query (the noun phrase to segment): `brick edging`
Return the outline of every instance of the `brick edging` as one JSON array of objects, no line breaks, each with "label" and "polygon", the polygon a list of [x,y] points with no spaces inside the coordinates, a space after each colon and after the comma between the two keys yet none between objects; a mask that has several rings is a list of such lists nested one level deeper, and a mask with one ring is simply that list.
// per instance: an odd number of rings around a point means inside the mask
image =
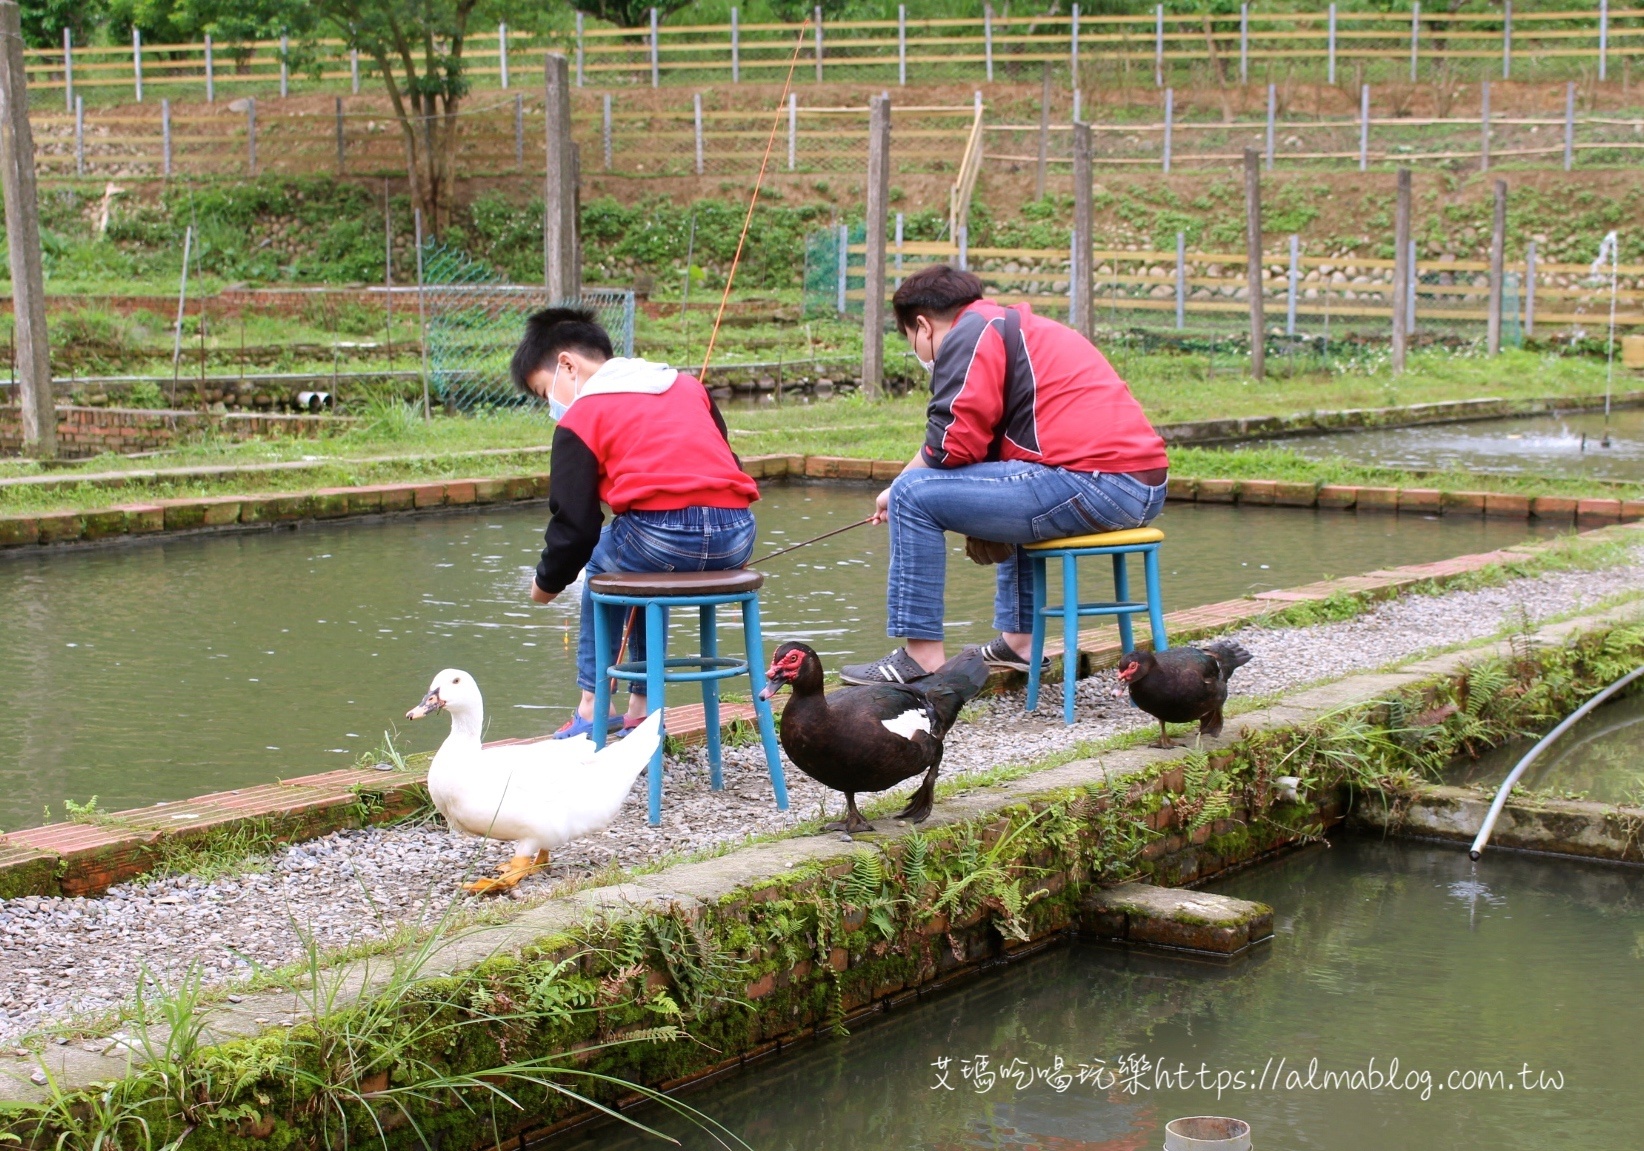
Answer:
[{"label": "brick edging", "polygon": [[[165,859],[167,839],[183,847],[208,836],[242,829],[259,831],[282,843],[317,838],[337,830],[391,821],[419,808],[425,799],[425,772],[342,769],[101,816],[93,823],[58,823],[0,835],[0,899],[28,895],[95,896],[116,884],[150,872]],[[1166,618],[1173,642],[1187,642],[1249,624],[1285,607],[1346,595],[1391,598],[1422,584],[1446,585],[1495,564],[1525,559],[1549,545],[1538,543],[1327,580],[1168,613]],[[1110,630],[1097,628],[1080,634],[1081,675],[1115,664],[1122,653]],[[705,734],[701,705],[671,706],[670,738],[699,743]],[[750,704],[722,704],[722,723],[728,726],[752,720]],[[1001,686],[1021,679],[1019,673],[1006,673],[995,680]],[[1050,642],[1046,654],[1061,656],[1060,644]],[[1145,643],[1146,623],[1137,622],[1139,641]]]}]

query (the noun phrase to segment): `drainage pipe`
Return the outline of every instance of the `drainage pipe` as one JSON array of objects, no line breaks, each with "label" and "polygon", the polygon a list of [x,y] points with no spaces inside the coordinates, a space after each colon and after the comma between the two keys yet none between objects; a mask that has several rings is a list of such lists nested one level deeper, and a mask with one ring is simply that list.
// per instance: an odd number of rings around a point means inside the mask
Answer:
[{"label": "drainage pipe", "polygon": [[1543,751],[1581,719],[1623,689],[1644,675],[1644,665],[1617,680],[1589,700],[1558,725],[1525,754],[1504,780],[1497,793],[1478,833],[1469,850],[1470,858],[1475,861],[1480,858],[1510,791],[1529,766],[1540,756]]}]

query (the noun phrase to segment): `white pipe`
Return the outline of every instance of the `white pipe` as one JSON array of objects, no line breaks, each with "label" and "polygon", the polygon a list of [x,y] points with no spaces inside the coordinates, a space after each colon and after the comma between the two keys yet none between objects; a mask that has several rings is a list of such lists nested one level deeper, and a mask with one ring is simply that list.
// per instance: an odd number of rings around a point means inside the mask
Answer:
[{"label": "white pipe", "polygon": [[1508,775],[1500,787],[1478,833],[1469,850],[1470,858],[1476,861],[1480,858],[1510,791],[1525,771],[1549,745],[1580,720],[1619,691],[1644,675],[1644,666],[1640,666],[1606,688],[1580,707],[1539,741],[1518,763]]}]

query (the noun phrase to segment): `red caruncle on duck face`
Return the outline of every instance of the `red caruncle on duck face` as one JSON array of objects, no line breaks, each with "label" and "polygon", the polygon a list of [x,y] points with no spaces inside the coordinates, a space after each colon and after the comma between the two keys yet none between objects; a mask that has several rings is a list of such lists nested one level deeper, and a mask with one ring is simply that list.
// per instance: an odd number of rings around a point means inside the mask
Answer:
[{"label": "red caruncle on duck face", "polygon": [[783,652],[779,652],[765,675],[772,685],[772,690],[781,685],[792,683],[798,676],[808,653],[802,649],[795,648]]}]

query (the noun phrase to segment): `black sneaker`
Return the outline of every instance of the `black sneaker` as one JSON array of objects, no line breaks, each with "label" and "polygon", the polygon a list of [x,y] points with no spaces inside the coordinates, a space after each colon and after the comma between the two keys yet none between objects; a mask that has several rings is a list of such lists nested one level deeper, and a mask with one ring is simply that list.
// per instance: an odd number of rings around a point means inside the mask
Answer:
[{"label": "black sneaker", "polygon": [[886,656],[871,663],[845,666],[841,669],[840,678],[845,684],[860,685],[871,685],[889,682],[906,684],[915,683],[929,675],[907,652],[905,648],[898,648]]},{"label": "black sneaker", "polygon": [[[1030,666],[1027,658],[1019,655],[1007,644],[1003,637],[998,636],[981,649],[984,660],[989,667],[1027,673]],[[1051,664],[1049,656],[1041,658],[1041,675],[1048,674]]]}]

